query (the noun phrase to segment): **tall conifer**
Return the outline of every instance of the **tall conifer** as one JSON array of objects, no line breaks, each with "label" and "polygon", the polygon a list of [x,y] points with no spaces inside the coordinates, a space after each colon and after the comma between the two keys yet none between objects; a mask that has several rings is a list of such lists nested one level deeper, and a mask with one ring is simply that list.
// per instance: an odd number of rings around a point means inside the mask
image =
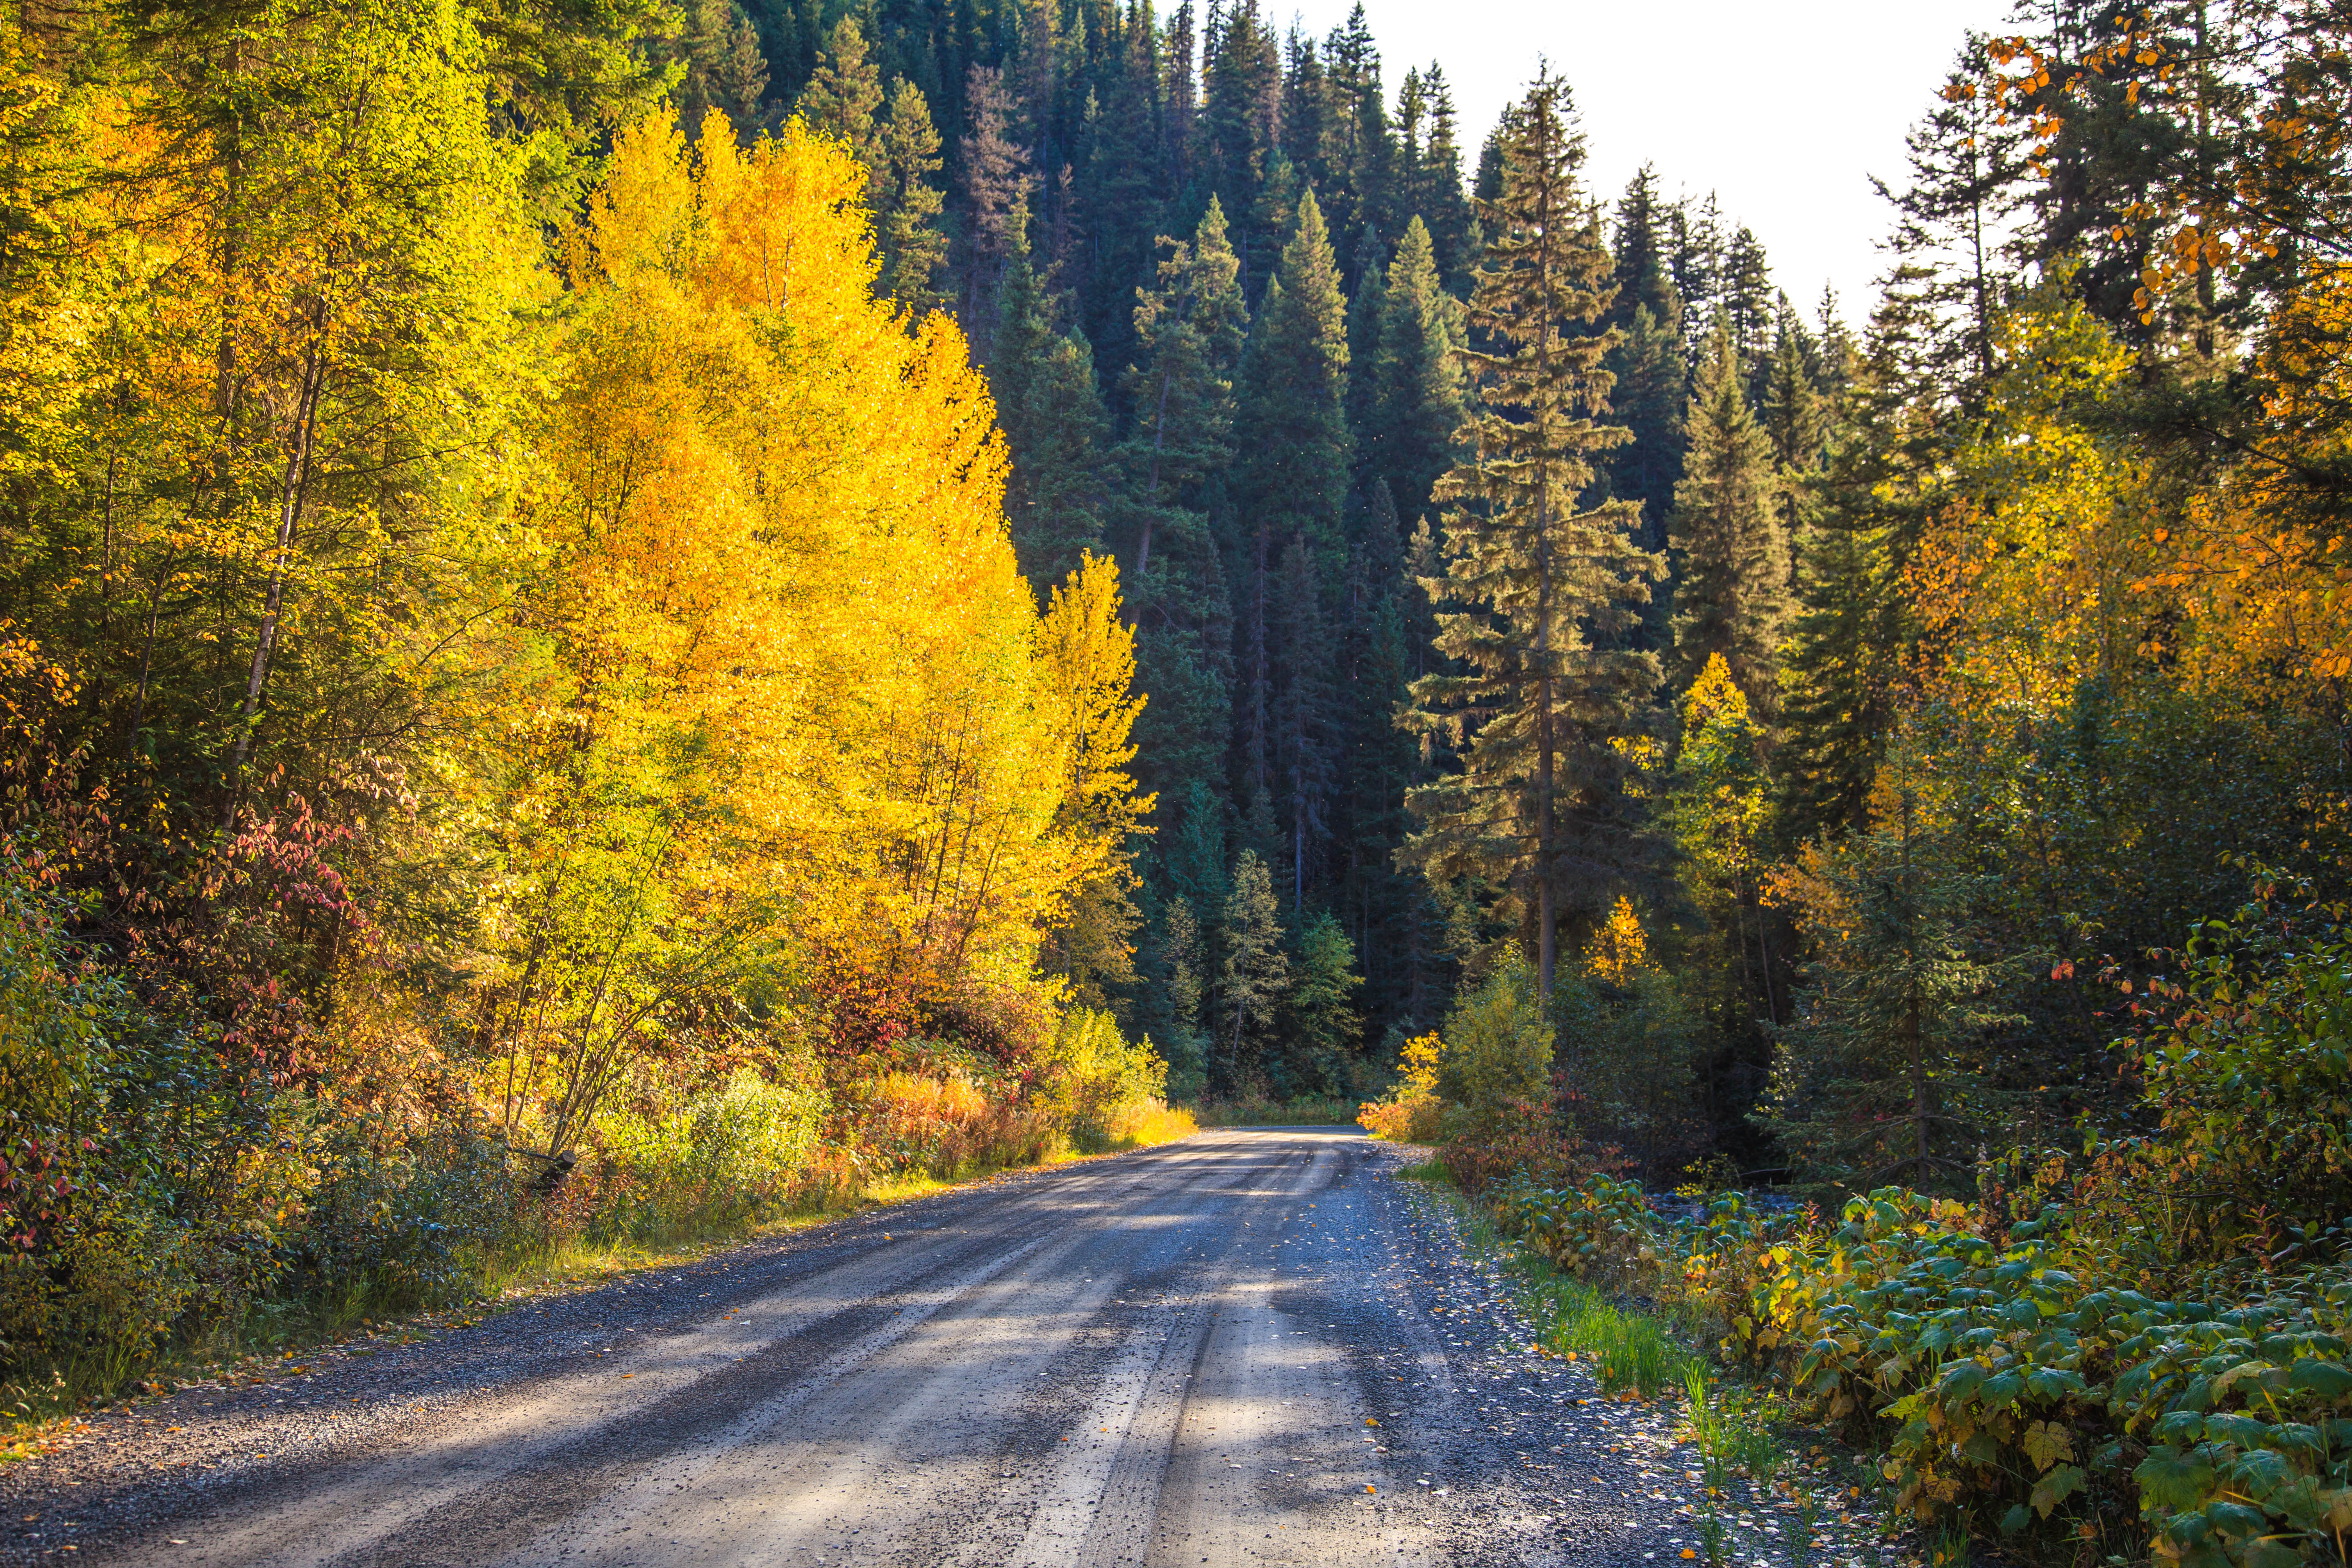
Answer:
[{"label": "tall conifer", "polygon": [[1024,247],[1016,247],[1003,288],[1003,311],[990,368],[991,387],[1013,461],[1005,505],[1019,568],[1041,598],[1103,542],[1102,447],[1108,423],[1095,385],[1091,351],[1082,337],[1055,331],[1051,303],[1045,297]]},{"label": "tall conifer", "polygon": [[879,286],[917,319],[948,303],[938,285],[946,258],[947,242],[939,222],[943,204],[942,192],[932,183],[941,168],[940,141],[922,93],[912,82],[902,78],[892,85],[882,138],[886,174],[875,218],[882,265]]},{"label": "tall conifer", "polygon": [[1434,879],[1481,875],[1509,885],[1532,920],[1540,983],[1550,991],[1563,912],[1599,914],[1609,882],[1634,855],[1622,750],[1611,743],[1632,733],[1658,677],[1654,656],[1616,646],[1659,568],[1633,541],[1639,509],[1620,500],[1580,510],[1601,455],[1625,439],[1623,428],[1598,423],[1609,407],[1605,360],[1614,335],[1591,331],[1612,300],[1611,260],[1592,227],[1577,177],[1583,155],[1564,82],[1544,71],[1496,131],[1497,195],[1478,214],[1488,238],[1470,310],[1468,365],[1482,398],[1463,436],[1471,455],[1439,481],[1437,496],[1448,504],[1445,576],[1423,584],[1444,605],[1436,645],[1463,672],[1429,674],[1414,683],[1412,723],[1460,747],[1460,773],[1414,790],[1411,801],[1424,825],[1407,852]]},{"label": "tall conifer", "polygon": [[1252,332],[1245,360],[1243,416],[1250,436],[1241,453],[1241,500],[1246,529],[1277,551],[1293,535],[1304,536],[1326,577],[1336,576],[1344,564],[1340,517],[1349,478],[1352,444],[1346,414],[1349,365],[1346,310],[1336,261],[1316,198],[1310,190],[1301,196],[1294,226]]},{"label": "tall conifer", "polygon": [[1778,491],[1770,443],[1748,406],[1729,320],[1720,313],[1697,373],[1685,427],[1688,443],[1684,476],[1677,485],[1669,540],[1679,567],[1672,626],[1678,680],[1686,686],[1715,655],[1722,655],[1752,709],[1768,712],[1777,699],[1776,644],[1785,605],[1787,555],[1777,508]]},{"label": "tall conifer", "polygon": [[1363,463],[1369,479],[1383,482],[1400,516],[1418,517],[1452,458],[1454,438],[1464,411],[1461,368],[1455,353],[1460,334],[1460,306],[1443,288],[1430,230],[1418,216],[1409,223],[1376,301],[1363,304],[1367,313],[1378,311],[1379,328],[1373,357],[1362,373],[1370,384],[1369,414],[1363,427]]}]

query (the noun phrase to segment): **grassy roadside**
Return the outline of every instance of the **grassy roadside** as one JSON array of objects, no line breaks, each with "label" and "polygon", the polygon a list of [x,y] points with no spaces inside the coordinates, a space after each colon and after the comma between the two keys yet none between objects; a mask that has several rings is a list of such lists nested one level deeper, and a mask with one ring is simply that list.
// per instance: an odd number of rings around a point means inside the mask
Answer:
[{"label": "grassy roadside", "polygon": [[0,1465],[37,1457],[93,1412],[147,1404],[184,1386],[251,1386],[306,1371],[305,1358],[325,1351],[366,1356],[473,1326],[532,1300],[596,1287],[638,1273],[694,1263],[749,1243],[785,1236],[866,1212],[1031,1172],[1118,1157],[1132,1148],[1091,1154],[1064,1152],[1034,1163],[989,1167],[945,1179],[920,1173],[876,1180],[851,1191],[833,1190],[822,1203],[751,1223],[722,1223],[686,1228],[655,1241],[590,1242],[577,1237],[499,1250],[477,1260],[477,1292],[465,1300],[431,1307],[389,1309],[360,1289],[334,1298],[268,1300],[186,1342],[174,1344],[128,1380],[109,1380],[106,1393],[86,1393],[94,1379],[79,1369],[51,1368],[41,1377],[0,1384]]},{"label": "grassy roadside", "polygon": [[[1433,1156],[1399,1171],[1452,1210],[1469,1251],[1496,1264],[1534,1333],[1538,1352],[1589,1367],[1607,1399],[1629,1403],[1669,1399],[1683,1409],[1678,1436],[1696,1456],[1688,1510],[1700,1541],[1693,1560],[1712,1568],[1764,1562],[1790,1568],[1824,1568],[1853,1562],[1858,1536],[1868,1541],[1866,1563],[1915,1563],[1923,1568],[1962,1568],[1969,1561],[1965,1534],[1951,1532],[1929,1544],[1889,1525],[1892,1498],[1875,1460],[1809,1426],[1770,1388],[1730,1376],[1700,1348],[1713,1338],[1706,1324],[1642,1300],[1612,1299],[1499,1233],[1483,1209],[1460,1191],[1444,1163]],[[1768,1537],[1758,1521],[1769,1516],[1780,1527]]]}]

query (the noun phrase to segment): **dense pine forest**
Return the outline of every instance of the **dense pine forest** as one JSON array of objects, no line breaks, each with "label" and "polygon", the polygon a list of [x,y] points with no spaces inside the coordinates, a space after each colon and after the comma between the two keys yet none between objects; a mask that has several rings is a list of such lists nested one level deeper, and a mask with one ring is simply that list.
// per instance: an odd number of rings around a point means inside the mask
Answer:
[{"label": "dense pine forest", "polygon": [[[520,1249],[727,1231],[862,1188],[1176,1136],[1197,1116],[1346,1114],[1426,1143],[1566,1256],[1631,1236],[1595,1193],[1777,1187],[1825,1206],[1818,1233],[1718,1227],[1685,1272],[1759,1362],[1814,1344],[1797,1378],[1839,1417],[1897,1425],[1906,1507],[2190,1563],[2316,1561],[2350,1525],[2342,1401],[2352,865],[2352,78],[2338,10],[2257,0],[2035,8],[2014,37],[1959,37],[1886,189],[1881,295],[1850,301],[1783,277],[1696,168],[1592,185],[1570,69],[1543,65],[1475,148],[1441,62],[1384,61],[1365,10],[1316,38],[1240,0],[16,0],[0,29],[0,1363],[17,1388],[102,1392],[205,1335],[462,1295]],[[1862,1247],[1927,1234],[1985,1288],[1925,1339],[1908,1253],[1864,1308],[1828,1306]],[[1962,1322],[2020,1278],[2119,1295],[2061,1352]],[[2260,1299],[2291,1305],[2114,1392],[2097,1357]],[[2233,1344],[2306,1439],[2223,1426],[2227,1379],[2152,1401]],[[1747,1307],[1705,1282],[1736,1253],[1759,1281]]]}]

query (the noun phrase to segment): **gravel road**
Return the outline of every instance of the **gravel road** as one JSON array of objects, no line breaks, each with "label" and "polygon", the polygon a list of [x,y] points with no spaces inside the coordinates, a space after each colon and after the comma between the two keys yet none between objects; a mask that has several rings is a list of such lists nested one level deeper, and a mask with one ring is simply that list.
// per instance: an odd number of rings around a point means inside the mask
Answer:
[{"label": "gravel road", "polygon": [[1580,1369],[1532,1355],[1493,1275],[1464,1254],[1442,1206],[1390,1176],[1399,1152],[1343,1130],[1213,1131],[1172,1146],[978,1184],[577,1294],[531,1299],[425,1342],[335,1350],[249,1387],[201,1386],[90,1418],[69,1444],[0,1473],[0,1558],[145,1564],[1664,1564],[1694,1539],[1665,1413],[1602,1405]]}]

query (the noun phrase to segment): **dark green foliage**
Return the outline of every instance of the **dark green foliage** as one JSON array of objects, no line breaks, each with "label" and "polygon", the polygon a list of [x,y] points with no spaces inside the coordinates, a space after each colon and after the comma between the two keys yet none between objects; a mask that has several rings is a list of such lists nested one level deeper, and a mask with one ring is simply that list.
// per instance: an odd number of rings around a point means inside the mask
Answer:
[{"label": "dark green foliage", "polygon": [[1996,998],[2023,957],[2002,953],[1990,939],[1996,891],[1992,879],[1970,868],[1954,833],[1920,826],[1917,802],[1906,795],[1887,822],[1856,832],[1848,853],[1823,864],[1811,909],[1835,911],[1790,1023],[1785,1026],[1767,1113],[1785,1149],[1846,1190],[1869,1190],[1901,1175],[1909,1184],[1948,1188],[1966,1182],[1975,1147],[2001,1120],[1988,1067],[1994,1031],[2018,1020],[2000,1011]]},{"label": "dark green foliage", "polygon": [[1370,389],[1361,418],[1359,454],[1367,483],[1384,483],[1398,517],[1419,518],[1440,475],[1452,464],[1454,435],[1462,422],[1464,401],[1457,356],[1460,306],[1444,292],[1429,229],[1417,216],[1408,225],[1384,277],[1359,305],[1360,319],[1377,323],[1368,364],[1360,363],[1357,379]]},{"label": "dark green foliage", "polygon": [[1091,352],[1082,338],[1053,330],[1050,302],[1043,297],[1024,248],[1016,248],[1004,280],[990,381],[1013,462],[1005,503],[1016,559],[1041,600],[1075,568],[1087,551],[1099,549],[1103,535],[1103,443],[1108,425],[1096,389]]},{"label": "dark green foliage", "polygon": [[1353,444],[1346,416],[1349,367],[1346,302],[1331,244],[1312,191],[1302,195],[1278,272],[1266,287],[1242,368],[1241,417],[1250,436],[1238,453],[1237,500],[1250,531],[1279,551],[1293,537],[1304,539],[1320,571],[1336,577],[1344,565],[1342,518]]},{"label": "dark green foliage", "polygon": [[1610,644],[1632,625],[1659,567],[1637,544],[1638,508],[1623,500],[1581,507],[1604,454],[1625,440],[1623,428],[1596,422],[1608,407],[1605,360],[1616,335],[1600,330],[1613,291],[1610,259],[1591,226],[1576,174],[1583,157],[1562,81],[1542,74],[1498,130],[1499,192],[1479,213],[1489,237],[1470,310],[1468,362],[1480,403],[1460,436],[1466,456],[1436,487],[1446,510],[1446,574],[1423,583],[1440,610],[1436,647],[1461,672],[1430,673],[1413,682],[1412,724],[1459,751],[1459,771],[1414,790],[1410,801],[1423,825],[1407,853],[1433,881],[1476,878],[1507,886],[1534,928],[1540,984],[1550,989],[1561,922],[1597,918],[1638,852],[1628,752],[1613,743],[1639,732],[1658,671],[1652,655]]},{"label": "dark green foliage", "polygon": [[1789,568],[1770,439],[1757,423],[1747,400],[1728,319],[1721,315],[1702,359],[1685,427],[1688,447],[1669,529],[1677,567],[1672,632],[1678,683],[1686,687],[1712,657],[1722,656],[1753,707],[1769,713],[1777,700],[1778,649]]}]

